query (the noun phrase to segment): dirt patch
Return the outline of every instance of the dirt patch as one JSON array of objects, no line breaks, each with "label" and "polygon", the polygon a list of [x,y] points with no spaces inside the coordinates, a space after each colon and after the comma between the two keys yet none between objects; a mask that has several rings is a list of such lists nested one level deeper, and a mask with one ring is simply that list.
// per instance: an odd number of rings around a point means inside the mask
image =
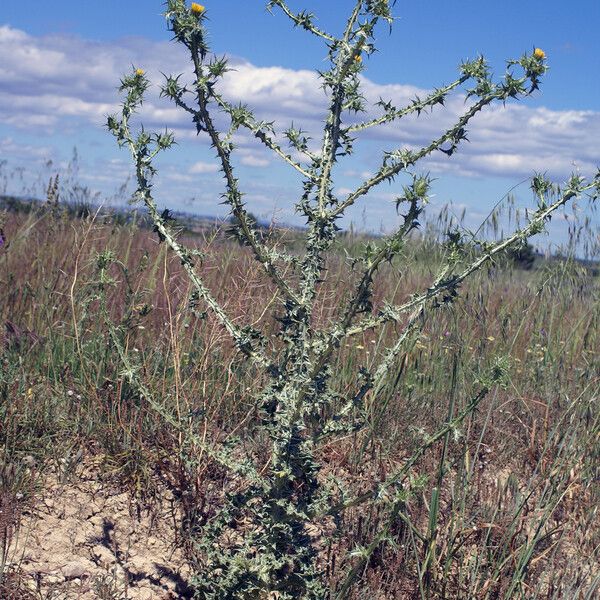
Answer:
[{"label": "dirt patch", "polygon": [[18,573],[23,585],[36,593],[38,597],[56,600],[86,600],[90,599],[117,600],[171,600],[192,597],[192,591],[187,582],[189,571],[182,553],[177,546],[174,526],[177,516],[176,504],[168,491],[152,511],[142,509],[127,493],[99,481],[92,471],[71,478],[67,484],[52,480],[46,483],[43,499],[35,504],[35,508],[24,515],[9,553],[10,567]]}]

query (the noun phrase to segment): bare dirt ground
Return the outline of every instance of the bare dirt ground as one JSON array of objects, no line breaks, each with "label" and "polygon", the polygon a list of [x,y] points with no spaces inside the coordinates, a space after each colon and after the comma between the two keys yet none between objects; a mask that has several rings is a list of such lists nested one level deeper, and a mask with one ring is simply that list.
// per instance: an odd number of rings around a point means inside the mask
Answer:
[{"label": "bare dirt ground", "polygon": [[8,553],[10,564],[21,580],[20,589],[30,589],[33,597],[45,600],[170,600],[193,597],[186,581],[189,573],[186,569],[186,562],[176,544],[173,524],[176,512],[172,496],[167,492],[152,512],[141,510],[139,504],[132,500],[129,494],[99,482],[91,468],[69,478],[68,482],[62,483],[54,479],[46,482],[42,499],[35,504],[35,508],[25,513]]}]

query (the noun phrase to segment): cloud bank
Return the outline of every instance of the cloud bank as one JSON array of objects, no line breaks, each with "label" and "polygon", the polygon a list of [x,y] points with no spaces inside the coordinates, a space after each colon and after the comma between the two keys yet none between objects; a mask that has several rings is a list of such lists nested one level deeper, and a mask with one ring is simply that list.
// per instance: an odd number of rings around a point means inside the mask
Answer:
[{"label": "cloud bank", "polygon": [[[155,85],[162,82],[161,73],[186,73],[187,63],[184,53],[170,42],[155,42],[140,38],[127,38],[114,43],[92,41],[73,36],[59,35],[35,37],[6,25],[0,28],[0,123],[10,128],[8,142],[3,143],[2,152],[9,152],[19,131],[56,136],[69,135],[83,127],[100,129],[104,124],[106,114],[118,110],[119,98],[116,90],[120,76],[133,66],[143,68]],[[472,121],[468,133],[470,142],[462,145],[458,153],[450,158],[439,152],[427,160],[427,167],[434,173],[447,172],[470,177],[503,176],[520,179],[535,170],[546,171],[557,177],[566,177],[575,167],[590,175],[599,161],[600,112],[572,110],[558,111],[514,103],[487,108]],[[327,101],[315,73],[305,70],[292,70],[276,66],[258,67],[244,60],[232,58],[233,71],[223,81],[222,92],[230,101],[247,103],[259,119],[275,120],[280,130],[293,123],[318,138]],[[379,160],[373,150],[375,144],[384,151],[400,147],[417,148],[427,144],[445,130],[465,109],[464,96],[456,95],[434,113],[369,130],[365,137],[367,150],[357,151],[362,167],[356,162],[345,171],[358,173],[376,169]],[[144,123],[150,127],[173,129],[179,139],[194,139],[196,135],[186,114],[160,99],[156,93],[148,98],[143,111]],[[382,98],[403,105],[417,94],[424,95],[427,91],[405,84],[381,85],[368,79],[367,60],[363,92],[370,103]],[[270,166],[275,158],[259,149],[250,136],[242,133],[238,137],[241,164],[259,170]],[[188,174],[213,174],[217,168],[203,161],[192,164]],[[364,118],[378,114],[375,109]],[[47,139],[39,147],[49,145]]]}]

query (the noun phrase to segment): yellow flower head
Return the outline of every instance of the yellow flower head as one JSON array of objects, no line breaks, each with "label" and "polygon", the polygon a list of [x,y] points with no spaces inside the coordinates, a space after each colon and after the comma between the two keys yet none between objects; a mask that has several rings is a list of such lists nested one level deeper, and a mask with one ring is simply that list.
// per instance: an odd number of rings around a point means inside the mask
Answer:
[{"label": "yellow flower head", "polygon": [[546,55],[544,51],[540,48],[535,48],[534,53],[533,52],[534,57],[540,60],[542,60],[544,59]]},{"label": "yellow flower head", "polygon": [[137,68],[135,72],[135,75],[139,77],[143,76],[145,73],[145,71],[143,69],[139,68]]},{"label": "yellow flower head", "polygon": [[361,63],[362,61],[362,56],[358,55],[357,54],[354,59],[356,63]]},{"label": "yellow flower head", "polygon": [[190,9],[193,14],[197,16],[201,15],[205,11],[205,7],[203,5],[193,2]]}]

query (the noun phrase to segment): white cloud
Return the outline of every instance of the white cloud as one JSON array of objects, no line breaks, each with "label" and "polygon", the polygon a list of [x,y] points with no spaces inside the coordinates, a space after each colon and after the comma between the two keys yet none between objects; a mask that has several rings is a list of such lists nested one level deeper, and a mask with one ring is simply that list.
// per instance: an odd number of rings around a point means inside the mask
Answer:
[{"label": "white cloud", "polygon": [[374,175],[374,173],[370,171],[352,169],[348,169],[343,172],[343,176],[354,178],[368,179]]},{"label": "white cloud", "polygon": [[266,159],[257,157],[253,155],[248,155],[241,158],[241,163],[247,166],[262,168],[269,166],[270,161]]},{"label": "white cloud", "polygon": [[[116,90],[120,76],[134,66],[143,67],[154,84],[162,83],[161,72],[186,73],[187,62],[183,52],[171,43],[135,38],[121,40],[117,43],[95,42],[72,36],[58,35],[36,37],[7,26],[0,26],[0,122],[9,127],[38,133],[42,131],[63,135],[85,125],[98,129],[104,124],[105,115],[116,110],[120,99]],[[597,141],[600,137],[600,112],[569,110],[558,111],[509,103],[506,107],[496,106],[485,109],[468,126],[469,143],[462,144],[456,154],[449,158],[437,151],[423,165],[434,172],[447,172],[474,177],[498,175],[514,178],[529,175],[534,170],[548,171],[559,177],[566,176],[576,164],[584,173],[592,173],[598,161]],[[315,72],[277,67],[258,67],[242,60],[232,59],[233,70],[222,81],[222,93],[231,101],[247,103],[259,119],[276,120],[279,131],[293,123],[317,138],[322,130],[327,100]],[[457,94],[431,114],[412,117],[364,132],[369,148],[356,156],[363,165],[344,172],[363,177],[377,168],[381,154],[373,151],[374,143],[386,150],[402,147],[419,148],[438,136],[465,110],[464,97]],[[188,115],[157,96],[158,88],[155,84],[141,115],[148,128],[172,128],[180,141],[197,139],[197,135]],[[401,105],[427,92],[410,85],[398,84],[381,85],[364,78],[364,95],[372,103],[383,97]],[[248,132],[239,132],[234,139],[240,151],[238,158],[243,165],[266,168],[272,158]],[[197,162],[190,169],[189,174],[216,172],[219,164]],[[215,112],[218,124],[224,122],[222,115]],[[367,117],[377,114],[376,108]]]},{"label": "white cloud", "polygon": [[305,118],[312,121],[319,119],[326,105],[326,97],[315,72],[304,70],[294,70],[277,67],[257,67],[249,63],[240,63],[224,78],[223,87],[223,93],[231,100],[246,102],[253,108],[262,114],[266,109],[271,114],[271,118],[283,118],[287,120]]},{"label": "white cloud", "polygon": [[[22,129],[53,131],[63,127],[63,119],[72,119],[99,127],[104,124],[106,114],[117,110],[120,99],[116,90],[123,73],[130,70],[132,65],[142,65],[149,75],[158,78],[160,70],[176,69],[182,66],[182,54],[166,42],[159,43],[138,39],[121,40],[118,44],[95,42],[72,36],[56,35],[36,37],[5,25],[0,27],[0,78],[3,87],[0,96],[0,121]],[[151,102],[145,109],[156,119],[173,119],[175,114]]]},{"label": "white cloud", "polygon": [[336,189],[336,194],[339,196],[346,196],[350,194],[354,191],[353,189],[344,187],[339,187],[341,188]]},{"label": "white cloud", "polygon": [[29,144],[22,144],[17,142],[11,137],[5,137],[0,140],[0,154],[6,156],[27,157],[29,158],[34,157],[38,159],[44,158],[48,158],[52,151],[51,147],[41,145],[37,146]]},{"label": "white cloud", "polygon": [[202,161],[198,161],[191,166],[188,173],[195,174],[201,174],[214,173],[219,170],[219,166],[217,162],[211,163],[204,162]]}]

